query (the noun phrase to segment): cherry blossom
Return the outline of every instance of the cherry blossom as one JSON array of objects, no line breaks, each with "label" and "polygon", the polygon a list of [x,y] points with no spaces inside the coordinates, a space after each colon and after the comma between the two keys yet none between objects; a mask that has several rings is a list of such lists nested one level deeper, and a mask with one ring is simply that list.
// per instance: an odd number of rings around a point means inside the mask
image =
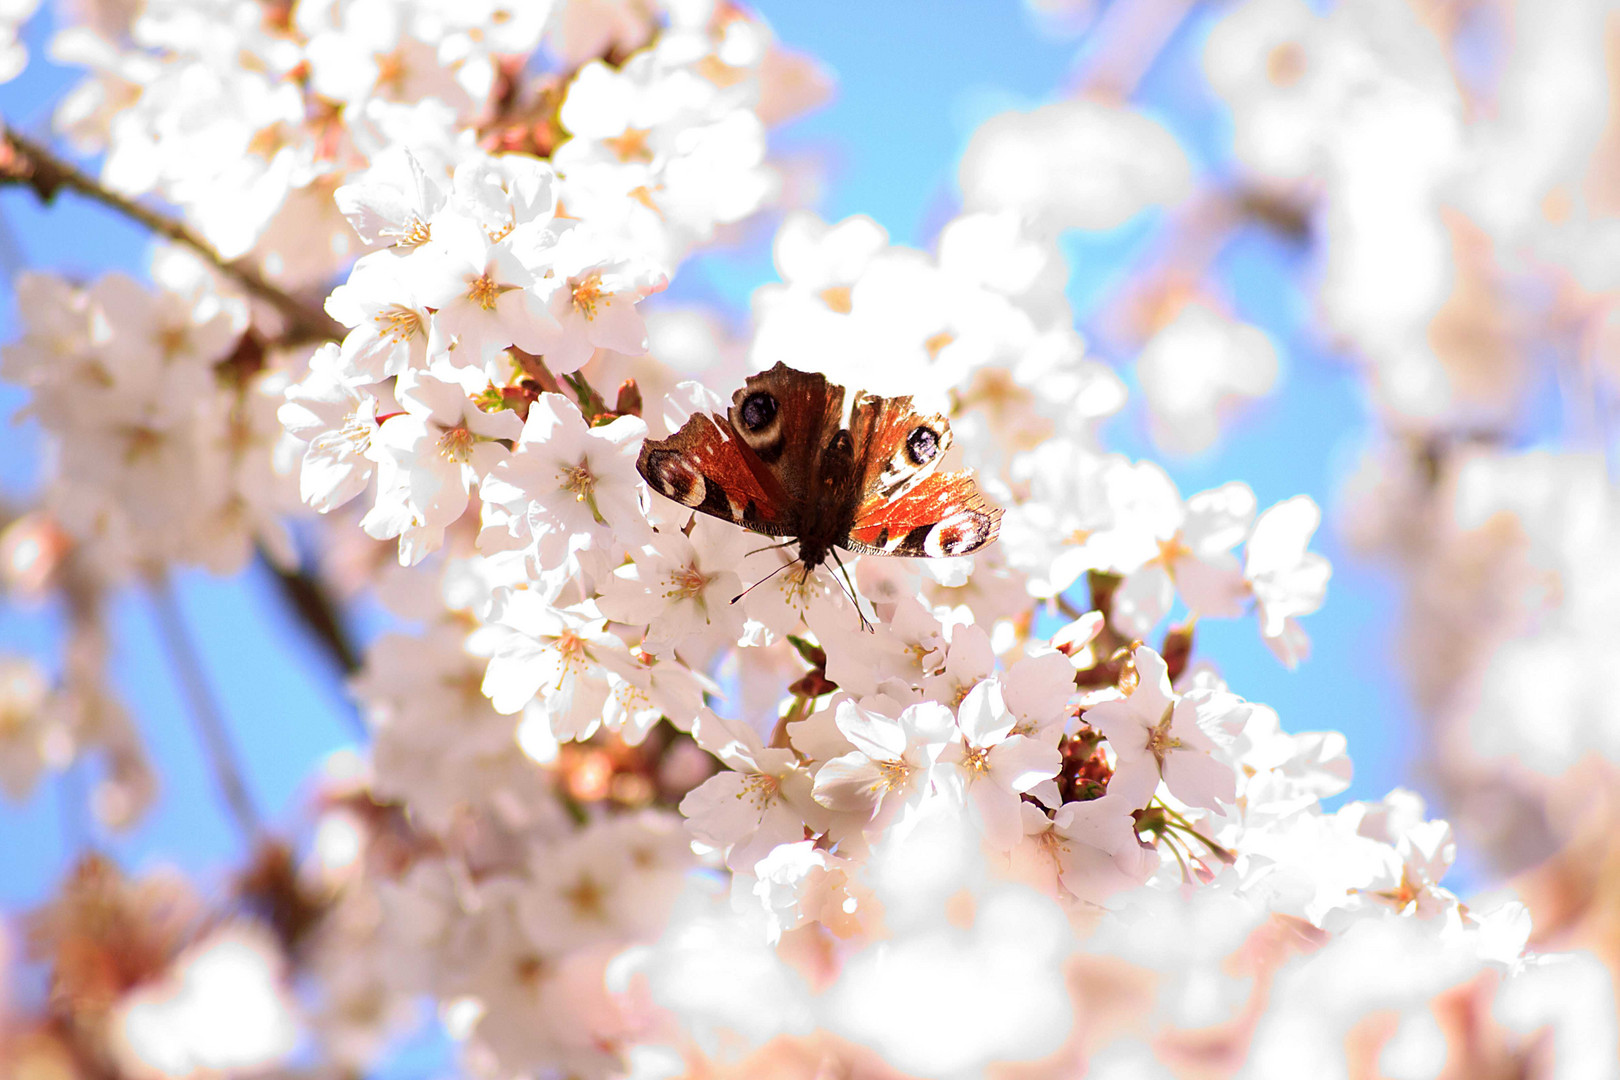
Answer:
[{"label": "cherry blossom", "polygon": [[1258,518],[1246,543],[1244,572],[1258,604],[1262,635],[1270,649],[1291,667],[1308,653],[1309,644],[1296,617],[1316,611],[1322,604],[1331,568],[1323,557],[1305,549],[1320,520],[1320,512],[1309,497],[1299,496],[1271,507]]},{"label": "cherry blossom", "polygon": [[1124,696],[1091,704],[1084,712],[1085,720],[1103,733],[1120,758],[1109,786],[1139,793],[1144,802],[1161,783],[1182,802],[1214,810],[1236,798],[1233,774],[1218,746],[1204,728],[1208,711],[1193,699],[1172,693],[1164,658],[1144,645],[1131,654],[1138,674],[1138,685]]},{"label": "cherry blossom", "polygon": [[835,718],[838,729],[856,750],[824,762],[816,772],[813,794],[816,801],[834,811],[859,814],[875,819],[880,812],[889,820],[918,805],[930,792],[935,767],[955,728],[951,712],[933,701],[909,707],[893,718],[865,710],[850,700],[839,705]]},{"label": "cherry blossom", "polygon": [[[1092,35],[1049,101],[986,108],[963,133],[958,187],[902,244],[864,212],[827,222],[808,211],[842,181],[779,124],[827,97],[831,73],[726,0],[304,0],[145,0],[61,6],[48,55],[82,72],[47,120],[0,132],[0,163],[26,214],[64,189],[160,239],[139,256],[102,244],[14,275],[19,332],[0,355],[40,468],[0,494],[0,581],[22,652],[0,656],[0,791],[26,815],[44,804],[101,847],[160,803],[158,765],[121,694],[131,617],[151,613],[239,841],[199,890],[177,869],[132,874],[86,848],[20,920],[0,919],[0,1073],[370,1075],[422,1040],[454,1046],[454,1071],[480,1076],[1084,1075],[1605,1072],[1617,1046],[1606,884],[1619,747],[1609,687],[1620,531],[1603,414],[1617,377],[1612,13],[1592,2],[1509,19],[1487,6],[1245,0],[1213,14],[1167,6],[1026,0]],[[948,419],[936,449],[1004,513],[999,539],[967,558],[900,558],[848,551],[810,572],[789,535],[764,534],[649,493],[637,457],[699,410],[726,416],[746,376],[778,363]],[[1306,615],[1332,618],[1318,502],[1401,596],[1373,637],[1401,642],[1405,680],[1355,660],[1380,695],[1409,694],[1424,775],[1454,815],[1434,821],[1413,793],[1359,791],[1352,769],[1333,694],[1279,712],[1239,696],[1255,684],[1220,621],[1255,615],[1265,644],[1290,668],[1307,655]],[[189,617],[248,565],[345,681],[351,722],[285,808],[241,703],[255,688]],[[743,434],[705,470],[743,468],[814,537],[848,506],[842,441],[770,448]],[[1324,401],[1366,440],[1350,480],[1264,438],[1317,421]],[[31,0],[0,1],[0,82],[18,73]],[[1277,468],[1249,482],[1309,488],[1264,512],[1233,468],[1260,453]],[[1458,860],[1494,888],[1509,874],[1522,904],[1453,892]],[[1120,451],[1142,441],[1201,459],[1162,465]],[[1243,412],[1288,370],[1285,399]]]},{"label": "cherry blossom", "polygon": [[794,844],[801,840],[808,822],[818,830],[826,825],[826,813],[811,796],[812,777],[790,749],[766,748],[755,733],[745,726],[706,713],[696,732],[700,742],[730,767],[716,774],[686,796],[679,807],[693,836],[725,851],[727,865],[740,872],[747,872],[780,845]]},{"label": "cherry blossom", "polygon": [[693,523],[691,534],[667,526],[652,533],[651,542],[631,564],[615,571],[613,578],[603,583],[600,603],[604,614],[615,621],[648,626],[642,647],[655,654],[667,655],[696,633],[736,641],[743,631],[743,610],[731,602],[744,588],[736,569],[742,562],[747,535],[701,518]]},{"label": "cherry blossom", "polygon": [[300,497],[322,514],[358,496],[369,485],[376,467],[369,451],[378,431],[378,413],[383,406],[369,388],[349,385],[344,381],[341,353],[337,346],[326,345],[311,359],[305,380],[287,388],[287,401],[276,413],[289,434],[309,444],[302,457]]},{"label": "cherry blossom", "polygon": [[481,688],[499,712],[511,715],[538,697],[555,737],[561,741],[587,737],[600,723],[610,690],[608,666],[626,668],[630,661],[623,642],[606,632],[603,620],[590,602],[558,610],[530,590],[512,590],[498,597],[491,624],[476,633],[468,646],[490,660]]},{"label": "cherry blossom", "polygon": [[1062,760],[1057,747],[1034,737],[1012,733],[1016,719],[1006,708],[999,683],[986,679],[971,690],[958,709],[959,739],[952,741],[940,756],[940,765],[952,768],[956,775],[950,783],[959,788],[959,797],[970,803],[981,820],[987,841],[1008,850],[1021,838],[1020,795],[1056,774]]},{"label": "cherry blossom", "polygon": [[520,545],[529,549],[540,571],[555,569],[584,551],[616,552],[640,543],[649,533],[640,505],[641,484],[633,466],[646,425],[635,417],[620,417],[602,427],[589,427],[577,407],[558,394],[543,394],[531,405],[511,456],[496,466],[481,493],[486,506],[506,511],[505,532]]},{"label": "cherry blossom", "polygon": [[368,453],[378,466],[378,500],[361,523],[367,533],[381,540],[399,536],[401,564],[412,565],[441,546],[444,529],[466,511],[468,492],[509,455],[500,441],[520,436],[522,422],[510,412],[487,413],[456,383],[425,373],[398,393],[403,411],[385,419],[372,436]]}]

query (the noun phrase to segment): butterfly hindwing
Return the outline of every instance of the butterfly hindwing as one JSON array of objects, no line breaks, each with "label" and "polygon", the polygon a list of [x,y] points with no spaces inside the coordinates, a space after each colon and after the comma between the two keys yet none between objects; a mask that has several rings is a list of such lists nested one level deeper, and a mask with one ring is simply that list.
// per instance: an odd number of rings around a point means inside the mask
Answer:
[{"label": "butterfly hindwing", "polygon": [[969,554],[993,540],[998,532],[1001,509],[989,506],[980,493],[970,470],[950,473],[932,473],[921,478],[900,495],[887,501],[872,500],[859,508],[848,538],[839,545],[862,554],[922,557],[943,557]]}]

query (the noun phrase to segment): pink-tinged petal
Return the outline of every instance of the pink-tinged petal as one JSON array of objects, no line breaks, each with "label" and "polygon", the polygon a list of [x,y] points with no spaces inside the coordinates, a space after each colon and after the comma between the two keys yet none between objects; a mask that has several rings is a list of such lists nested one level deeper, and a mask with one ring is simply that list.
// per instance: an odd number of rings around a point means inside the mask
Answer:
[{"label": "pink-tinged petal", "polygon": [[902,758],[907,746],[906,734],[900,721],[869,712],[849,699],[840,703],[834,716],[837,727],[855,748],[874,760],[898,760]]},{"label": "pink-tinged petal", "polygon": [[1154,561],[1127,575],[1113,594],[1111,618],[1115,626],[1129,637],[1143,637],[1168,614],[1174,600],[1175,590],[1170,574],[1162,564]]},{"label": "pink-tinged petal", "polygon": [[501,643],[490,660],[481,688],[497,712],[508,715],[518,712],[533,698],[555,666],[549,654],[553,652],[532,639],[514,633]]},{"label": "pink-tinged petal", "polygon": [[760,823],[760,808],[748,791],[744,776],[736,772],[724,771],[709,778],[685,796],[679,806],[680,813],[687,818],[687,829],[694,837],[710,845],[721,847],[734,843],[752,833]]},{"label": "pink-tinged petal", "polygon": [[1175,587],[1187,607],[1198,616],[1218,618],[1235,618],[1241,616],[1246,608],[1250,593],[1237,557],[1228,551],[1196,558],[1183,556],[1174,562]]},{"label": "pink-tinged petal", "polygon": [[791,807],[779,801],[768,804],[755,832],[738,840],[727,855],[727,865],[734,871],[746,873],[752,872],[756,864],[781,844],[804,842],[805,821]]},{"label": "pink-tinged petal", "polygon": [[604,295],[598,302],[594,316],[589,321],[588,336],[596,346],[631,355],[639,355],[647,350],[647,336],[644,322],[638,309],[629,295]]},{"label": "pink-tinged petal", "polygon": [[1197,701],[1185,697],[1176,701],[1172,710],[1169,734],[1180,742],[1182,746],[1206,753],[1216,752],[1217,745],[1207,730],[1203,729]]},{"label": "pink-tinged petal", "polygon": [[1009,851],[1021,840],[1022,830],[1020,807],[1022,800],[995,785],[981,782],[971,785],[969,792],[974,807],[981,821],[986,840],[998,851]]},{"label": "pink-tinged petal", "polygon": [[1191,805],[1218,811],[1221,803],[1232,805],[1236,800],[1235,776],[1231,767],[1202,751],[1183,748],[1171,751],[1166,755],[1162,770],[1165,784],[1177,798]]},{"label": "pink-tinged petal", "polygon": [[1255,496],[1247,484],[1234,481],[1215,489],[1196,494],[1187,501],[1187,518],[1181,531],[1183,539],[1187,546],[1201,553],[1227,551],[1243,541],[1248,534],[1257,508]]},{"label": "pink-tinged petal", "polygon": [[[1075,691],[1075,671],[1070,659],[1057,651],[1023,658],[1012,664],[1002,682],[1002,694],[1007,708],[1019,720],[1032,721],[1041,726],[1064,717],[1069,699]],[[1100,612],[1097,617],[1095,632],[1100,632],[1102,625]]]},{"label": "pink-tinged petal", "polygon": [[958,710],[957,721],[967,742],[976,747],[992,746],[1002,741],[1012,729],[1015,719],[1005,706],[1001,685],[996,679],[985,679],[976,684],[963,700]]},{"label": "pink-tinged petal", "polygon": [[1264,642],[1270,651],[1289,669],[1293,669],[1310,655],[1310,642],[1307,634],[1297,620],[1290,618],[1284,620],[1280,632],[1274,635],[1263,635]]},{"label": "pink-tinged petal", "polygon": [[1053,817],[1053,825],[1064,837],[1109,853],[1113,853],[1136,843],[1134,812],[1142,807],[1135,801],[1111,790],[1101,798],[1085,802],[1065,803]]},{"label": "pink-tinged petal", "polygon": [[1134,660],[1139,676],[1139,685],[1129,700],[1135,701],[1143,712],[1157,718],[1172,704],[1173,696],[1167,665],[1162,656],[1152,649],[1144,646],[1135,649]]},{"label": "pink-tinged petal", "polygon": [[991,750],[988,758],[992,772],[998,782],[1017,794],[1028,791],[1041,782],[1055,776],[1062,764],[1062,755],[1057,747],[1027,736],[1014,735],[1001,742]]},{"label": "pink-tinged petal", "polygon": [[1276,504],[1260,516],[1246,545],[1245,567],[1249,577],[1294,566],[1305,556],[1307,544],[1320,523],[1320,511],[1311,497],[1300,495]]},{"label": "pink-tinged petal", "polygon": [[864,753],[856,752],[833,759],[823,764],[816,774],[812,796],[817,803],[836,812],[864,813],[869,816],[875,813],[887,788],[883,774]]},{"label": "pink-tinged petal", "polygon": [[429,416],[442,424],[452,425],[460,421],[469,400],[464,389],[458,383],[442,380],[430,375],[420,374],[399,392],[399,402],[406,411],[414,416]]},{"label": "pink-tinged petal", "polygon": [[1121,755],[1110,779],[1105,797],[1114,797],[1134,811],[1144,808],[1155,796],[1161,779],[1159,764],[1156,759],[1139,749],[1135,754],[1129,757]]},{"label": "pink-tinged petal", "polygon": [[323,445],[317,441],[306,451],[300,474],[300,492],[302,500],[318,512],[325,513],[346,503],[364,491],[375,471],[371,462],[353,453],[345,446]]},{"label": "pink-tinged petal", "polygon": [[938,702],[928,701],[907,707],[900,715],[899,723],[906,739],[905,758],[915,763],[925,761],[930,765],[938,760],[940,753],[958,734],[954,715],[949,708]]}]

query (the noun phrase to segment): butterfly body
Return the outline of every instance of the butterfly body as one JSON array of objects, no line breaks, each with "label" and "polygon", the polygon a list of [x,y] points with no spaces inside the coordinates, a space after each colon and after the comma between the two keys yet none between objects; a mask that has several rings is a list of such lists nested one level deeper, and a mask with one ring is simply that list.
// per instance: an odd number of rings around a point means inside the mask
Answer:
[{"label": "butterfly body", "polygon": [[941,473],[936,470],[952,438],[945,416],[917,414],[909,397],[883,398],[857,392],[846,404],[844,388],[830,384],[823,375],[798,371],[781,364],[748,379],[726,414],[695,413],[674,436],[644,443],[637,469],[654,490],[690,508],[769,536],[796,539],[806,574],[835,555],[835,549],[868,554],[936,557],[971,553],[996,538],[1001,511],[986,504],[969,472]]}]

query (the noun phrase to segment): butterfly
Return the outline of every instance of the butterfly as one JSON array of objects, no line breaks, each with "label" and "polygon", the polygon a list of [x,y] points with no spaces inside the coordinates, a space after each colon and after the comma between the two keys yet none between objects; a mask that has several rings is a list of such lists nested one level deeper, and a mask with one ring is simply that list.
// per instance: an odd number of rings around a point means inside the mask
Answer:
[{"label": "butterfly", "polygon": [[856,392],[846,413],[844,387],[830,384],[823,374],[799,371],[781,363],[746,380],[726,414],[696,412],[673,436],[644,443],[636,468],[652,489],[687,507],[765,535],[796,541],[805,579],[830,557],[842,568],[837,549],[871,555],[943,557],[969,554],[996,539],[1002,510],[986,504],[969,470],[942,474],[936,470],[953,437],[944,415],[918,415],[909,396],[885,398]]}]

